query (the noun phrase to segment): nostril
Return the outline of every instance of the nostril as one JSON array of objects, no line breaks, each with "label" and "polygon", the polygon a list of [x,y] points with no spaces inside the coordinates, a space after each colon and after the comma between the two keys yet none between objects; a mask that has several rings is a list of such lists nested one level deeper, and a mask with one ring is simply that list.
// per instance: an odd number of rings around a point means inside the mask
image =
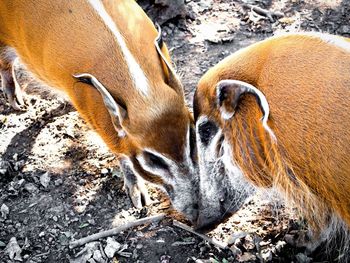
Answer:
[{"label": "nostril", "polygon": [[198,204],[194,204],[193,207],[194,210],[198,210],[199,209],[199,205]]}]

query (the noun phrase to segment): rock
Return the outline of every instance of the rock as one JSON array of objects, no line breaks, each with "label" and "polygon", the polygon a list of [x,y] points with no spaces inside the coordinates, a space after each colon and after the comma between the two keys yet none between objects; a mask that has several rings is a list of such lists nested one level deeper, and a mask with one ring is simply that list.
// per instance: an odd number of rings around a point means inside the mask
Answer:
[{"label": "rock", "polygon": [[244,254],[238,257],[238,261],[241,262],[251,262],[256,260],[256,256],[251,253],[247,252],[244,253]]},{"label": "rock", "polygon": [[30,193],[34,193],[38,192],[38,188],[32,183],[28,183],[24,185],[24,189]]},{"label": "rock", "polygon": [[100,250],[95,250],[93,253],[93,258],[96,262],[100,263],[104,263],[107,262],[105,258],[103,256]]},{"label": "rock", "polygon": [[0,241],[0,248],[5,247],[6,247],[6,244],[4,242]]},{"label": "rock", "polygon": [[269,250],[267,251],[262,253],[261,255],[265,263],[266,262],[271,261],[273,257],[271,250]]},{"label": "rock", "polygon": [[276,251],[279,252],[280,252],[282,248],[286,245],[286,242],[284,241],[279,240],[275,246]]},{"label": "rock", "polygon": [[229,238],[228,242],[227,240],[228,245],[234,244],[236,240],[244,237],[248,235],[248,233],[246,232],[239,232],[234,234]]},{"label": "rock", "polygon": [[109,237],[107,239],[107,244],[104,250],[104,251],[108,258],[113,258],[113,257],[117,251],[119,251],[121,247],[121,244],[114,240],[116,239]]},{"label": "rock", "polygon": [[171,257],[168,255],[162,255],[160,258],[160,262],[163,263],[170,263],[171,261]]},{"label": "rock", "polygon": [[342,34],[350,34],[350,26],[348,25],[342,25],[338,30],[339,33]]},{"label": "rock", "polygon": [[86,221],[90,224],[88,225],[95,225],[96,223],[94,219],[92,218],[93,219],[89,219]]},{"label": "rock", "polygon": [[103,168],[101,171],[101,174],[105,175],[109,173],[109,170],[107,168]]},{"label": "rock", "polygon": [[9,209],[7,205],[3,203],[0,209],[1,213],[1,216],[5,219],[7,219],[7,217],[9,213]]},{"label": "rock", "polygon": [[143,247],[143,245],[141,244],[137,244],[136,247],[136,249],[142,249]]},{"label": "rock", "polygon": [[247,234],[249,235],[245,236],[243,246],[246,250],[251,250],[255,248],[256,246],[254,240],[254,239],[251,235]]},{"label": "rock", "polygon": [[[86,244],[84,248],[77,254],[75,259],[71,260],[70,259],[70,263],[96,262],[100,262],[93,258],[93,255],[94,257],[96,251],[100,251],[100,248],[101,246],[99,242],[91,242],[87,244]],[[100,261],[102,262],[106,262],[105,259],[104,261]],[[96,257],[98,258],[98,256],[96,253]]]},{"label": "rock", "polygon": [[25,179],[21,178],[23,179],[19,179],[21,180],[17,181],[16,186],[16,188],[20,188],[25,182]]},{"label": "rock", "polygon": [[51,180],[49,173],[47,172],[43,174],[40,177],[40,181],[41,185],[45,188],[47,188],[50,182],[50,178]]},{"label": "rock", "polygon": [[22,250],[19,246],[17,242],[16,237],[12,237],[7,245],[5,249],[5,254],[7,254],[12,261],[15,260],[19,261],[23,261],[20,254],[21,254]]},{"label": "rock", "polygon": [[200,9],[199,11],[202,12],[208,10],[210,10],[212,8],[213,4],[212,0],[208,0],[210,1],[202,1],[198,3],[198,5]]}]

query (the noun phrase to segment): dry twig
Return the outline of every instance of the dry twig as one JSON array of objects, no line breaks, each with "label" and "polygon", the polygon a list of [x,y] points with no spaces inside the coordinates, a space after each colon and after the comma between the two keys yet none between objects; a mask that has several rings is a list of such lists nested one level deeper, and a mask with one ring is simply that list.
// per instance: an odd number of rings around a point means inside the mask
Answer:
[{"label": "dry twig", "polygon": [[249,8],[253,11],[259,15],[267,17],[272,23],[275,21],[274,17],[279,18],[284,17],[284,14],[282,12],[276,11],[272,11],[261,8],[260,7],[248,4],[243,4],[243,7]]},{"label": "dry twig", "polygon": [[211,238],[207,236],[197,232],[190,227],[178,221],[174,220],[173,221],[173,225],[187,231],[200,237],[204,240],[208,242],[221,249],[228,249],[230,248],[226,244]]},{"label": "dry twig", "polygon": [[116,235],[121,232],[127,229],[135,227],[141,225],[162,220],[165,216],[164,214],[161,214],[153,216],[144,218],[130,222],[127,223],[123,225],[112,229],[97,233],[91,235],[74,241],[71,241],[68,248],[72,249],[76,247],[81,246],[87,243],[106,237]]}]

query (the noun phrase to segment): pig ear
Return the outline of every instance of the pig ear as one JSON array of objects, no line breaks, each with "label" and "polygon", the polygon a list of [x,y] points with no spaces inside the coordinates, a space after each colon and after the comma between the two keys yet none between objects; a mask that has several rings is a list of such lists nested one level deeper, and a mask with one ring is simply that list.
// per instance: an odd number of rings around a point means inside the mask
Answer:
[{"label": "pig ear", "polygon": [[77,81],[90,85],[98,90],[102,97],[105,105],[111,117],[112,122],[117,132],[120,137],[124,137],[126,134],[124,128],[122,127],[122,123],[127,117],[127,111],[126,106],[116,102],[116,101],[109,92],[103,84],[101,84],[97,78],[90,74],[86,73],[81,73],[83,74],[76,74],[72,76],[77,79],[79,80]]},{"label": "pig ear", "polygon": [[270,135],[273,140],[276,141],[276,138],[273,132],[270,128],[267,123],[269,116],[270,111],[268,102],[264,94],[258,89],[252,85],[248,83],[242,81],[236,80],[221,80],[216,87],[216,96],[217,104],[220,110],[223,119],[227,120],[233,117],[241,96],[248,93],[254,95],[256,98],[260,108],[263,114],[262,120],[262,124],[265,129]]},{"label": "pig ear", "polygon": [[162,39],[161,28],[158,24],[155,24],[157,28],[158,32],[158,34],[155,40],[154,39],[154,44],[156,48],[158,55],[160,56],[165,76],[166,75],[167,76],[166,83],[172,88],[179,94],[182,96],[184,96],[183,86],[171,64],[171,62],[167,60],[169,59],[164,55],[162,48],[163,49],[167,52],[167,50],[165,46],[164,48],[164,43]]}]

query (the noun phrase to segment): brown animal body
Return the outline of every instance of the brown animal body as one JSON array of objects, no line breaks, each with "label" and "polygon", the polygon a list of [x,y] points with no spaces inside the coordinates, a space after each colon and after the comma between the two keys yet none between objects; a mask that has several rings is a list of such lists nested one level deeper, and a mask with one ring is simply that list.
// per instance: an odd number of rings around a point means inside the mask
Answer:
[{"label": "brown animal body", "polygon": [[156,28],[140,7],[132,0],[85,0],[81,1],[59,0],[5,0],[0,2],[0,42],[2,86],[12,106],[17,109],[23,107],[23,99],[12,73],[12,65],[16,54],[32,73],[45,83],[67,93],[73,104],[86,121],[96,130],[112,151],[118,155],[125,175],[125,186],[135,205],[139,207],[142,203],[142,197],[147,204],[147,192],[138,176],[163,188],[169,195],[175,207],[192,219],[196,217],[196,198],[192,199],[197,187],[195,176],[190,176],[195,169],[194,159],[190,147],[191,142],[192,118],[184,103],[183,88],[172,68],[170,59],[166,46],[162,44]]},{"label": "brown animal body", "polygon": [[[278,36],[257,43],[239,51],[226,58],[208,71],[200,80],[194,99],[194,108],[199,156],[201,189],[202,198],[212,199],[210,211],[201,210],[197,225],[202,226],[222,220],[223,215],[237,210],[255,187],[276,188],[299,207],[316,234],[329,234],[327,227],[335,223],[345,232],[349,232],[350,224],[350,84],[350,39],[324,34],[301,33]],[[205,183],[210,182],[211,191],[206,191]],[[228,175],[224,176],[220,173],[225,169]],[[208,161],[206,156],[216,156]],[[260,119],[264,115],[266,122]]]}]

